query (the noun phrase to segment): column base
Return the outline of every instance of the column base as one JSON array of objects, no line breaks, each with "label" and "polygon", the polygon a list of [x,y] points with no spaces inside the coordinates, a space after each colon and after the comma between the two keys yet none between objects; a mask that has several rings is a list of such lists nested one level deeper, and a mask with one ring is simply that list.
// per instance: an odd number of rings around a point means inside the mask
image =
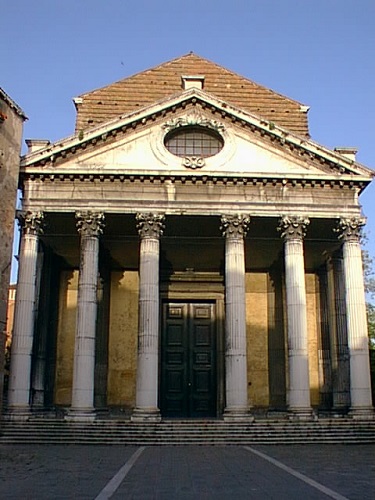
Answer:
[{"label": "column base", "polygon": [[22,407],[8,407],[8,408],[5,414],[4,412],[3,418],[4,420],[17,421],[26,421],[30,419],[31,415],[31,410],[29,406],[24,406]]},{"label": "column base", "polygon": [[250,423],[254,422],[254,416],[251,414],[249,409],[245,408],[227,408],[224,410],[223,419],[226,422],[245,422]]},{"label": "column base", "polygon": [[349,417],[356,420],[371,420],[375,419],[374,407],[362,407],[360,408],[350,408],[348,414]]},{"label": "column base", "polygon": [[311,407],[306,407],[308,408],[289,408],[288,411],[288,419],[292,421],[307,421],[318,420],[317,416],[313,411]]},{"label": "column base", "polygon": [[131,416],[131,421],[137,423],[157,423],[161,422],[161,418],[160,411],[158,408],[135,408],[132,415]]},{"label": "column base", "polygon": [[90,410],[75,409],[69,409],[68,413],[65,415],[64,419],[69,422],[81,422],[85,423],[85,422],[89,423],[95,421],[96,419],[96,414],[94,409]]}]

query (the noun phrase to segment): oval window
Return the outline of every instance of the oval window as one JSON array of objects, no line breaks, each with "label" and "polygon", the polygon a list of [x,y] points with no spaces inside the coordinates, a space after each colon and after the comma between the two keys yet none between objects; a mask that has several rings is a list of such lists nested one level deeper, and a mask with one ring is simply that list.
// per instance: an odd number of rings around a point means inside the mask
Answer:
[{"label": "oval window", "polygon": [[186,126],[171,131],[165,136],[164,144],[169,152],[179,157],[199,157],[206,158],[215,155],[222,150],[224,143],[222,137],[214,131],[203,127],[192,127]]}]

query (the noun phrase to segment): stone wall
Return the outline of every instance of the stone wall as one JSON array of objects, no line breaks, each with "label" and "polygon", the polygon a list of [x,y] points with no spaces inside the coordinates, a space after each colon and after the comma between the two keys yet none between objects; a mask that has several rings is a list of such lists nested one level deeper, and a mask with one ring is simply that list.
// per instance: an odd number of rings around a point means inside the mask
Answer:
[{"label": "stone wall", "polygon": [[[7,312],[7,305],[12,255],[14,226],[19,170],[19,165],[24,115],[15,103],[0,89],[0,236],[0,356],[0,395],[3,395],[3,375]],[[0,397],[0,413],[2,405],[2,397]]]}]

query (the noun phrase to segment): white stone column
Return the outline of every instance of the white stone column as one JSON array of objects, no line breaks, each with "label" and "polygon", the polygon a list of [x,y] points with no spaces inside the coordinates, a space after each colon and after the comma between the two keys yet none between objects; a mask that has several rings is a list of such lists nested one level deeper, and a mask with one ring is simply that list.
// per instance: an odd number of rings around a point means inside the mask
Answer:
[{"label": "white stone column", "polygon": [[232,421],[247,420],[251,419],[248,400],[247,365],[246,311],[245,280],[245,263],[244,242],[250,218],[239,215],[237,216],[222,216],[221,221],[221,230],[226,239],[225,244],[225,295],[226,299],[225,308],[225,331],[226,405],[224,413],[224,420]]},{"label": "white stone column", "polygon": [[37,269],[39,236],[42,232],[43,213],[39,212],[35,213],[29,212],[20,214],[19,219],[22,229],[19,262],[18,280],[17,288],[11,354],[8,400],[8,409],[12,418],[26,418],[30,410],[30,395],[31,375],[32,353],[34,336],[35,310],[37,287]]},{"label": "white stone column", "polygon": [[164,215],[148,213],[139,213],[136,217],[138,231],[140,238],[140,252],[139,275],[140,279],[139,292],[139,320],[138,343],[137,378],[136,387],[136,406],[131,417],[132,421],[141,422],[156,422],[161,420],[160,411],[158,407],[158,387],[159,319],[159,274],[160,240],[164,227]]},{"label": "white stone column", "polygon": [[81,238],[80,261],[76,329],[73,376],[72,398],[71,407],[66,419],[70,420],[89,421],[95,419],[94,404],[95,344],[97,312],[97,294],[99,250],[99,237],[102,233],[104,226],[104,214],[88,211],[76,213],[77,228]]},{"label": "white stone column", "polygon": [[288,399],[288,409],[292,417],[300,419],[311,418],[312,414],[310,399],[307,322],[305,276],[303,240],[309,220],[304,217],[282,217],[278,228],[284,241],[285,276],[287,315],[289,376]]},{"label": "white stone column", "polygon": [[373,412],[371,390],[370,365],[369,361],[368,334],[364,286],[362,256],[360,241],[360,232],[365,223],[363,218],[343,218],[338,221],[337,234],[343,242],[343,255],[345,286],[346,308],[348,342],[350,362],[350,396],[351,402],[350,413],[353,418],[373,418]]}]

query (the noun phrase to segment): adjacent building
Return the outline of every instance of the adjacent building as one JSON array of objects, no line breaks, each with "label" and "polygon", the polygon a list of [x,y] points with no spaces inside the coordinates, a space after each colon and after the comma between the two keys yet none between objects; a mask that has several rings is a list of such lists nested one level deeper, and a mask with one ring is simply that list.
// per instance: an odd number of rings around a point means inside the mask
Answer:
[{"label": "adjacent building", "polygon": [[260,413],[308,420],[315,414],[350,415],[356,418],[372,418],[368,341],[359,232],[365,223],[358,196],[374,178],[372,170],[356,162],[354,148],[328,149],[309,138],[307,107],[192,53],[75,98],[77,113],[75,134],[51,144],[47,141],[28,141],[30,151],[22,158],[20,177],[23,207],[19,217],[22,229],[7,412],[14,418],[27,418],[31,412],[61,410],[67,419],[88,421],[107,411],[137,421],[156,422],[163,418],[223,418],[229,421],[250,420]]},{"label": "adjacent building", "polygon": [[26,118],[25,114],[17,104],[0,87],[0,230],[1,234],[0,245],[0,394],[3,394],[3,375],[5,340],[5,332],[7,317],[7,304],[11,265],[12,258],[14,225],[17,193],[23,124]]}]

